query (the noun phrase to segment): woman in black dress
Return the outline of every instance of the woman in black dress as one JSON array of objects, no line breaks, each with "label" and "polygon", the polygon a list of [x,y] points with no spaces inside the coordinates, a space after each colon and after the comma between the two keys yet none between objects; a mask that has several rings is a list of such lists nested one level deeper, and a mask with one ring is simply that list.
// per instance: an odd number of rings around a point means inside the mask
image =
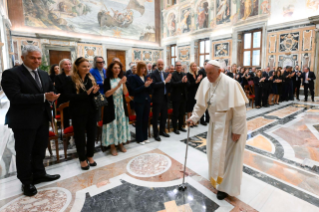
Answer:
[{"label": "woman in black dress", "polygon": [[55,77],[59,74],[60,70],[59,65],[55,64],[51,66],[50,71],[50,75],[49,75],[51,80],[54,86],[55,84]]},{"label": "woman in black dress", "polygon": [[273,81],[273,91],[275,96],[274,97],[274,104],[279,104],[279,100],[282,88],[282,78],[281,71],[277,70],[275,73],[275,75]]},{"label": "woman in black dress", "polygon": [[[248,80],[250,77],[249,73],[249,69],[247,68],[243,74],[242,77],[242,86],[244,89],[245,85],[248,85]],[[243,67],[242,69],[244,69]]]},{"label": "woman in black dress", "polygon": [[258,70],[256,74],[256,75],[253,80],[254,82],[255,98],[255,105],[258,110],[261,106],[262,94],[262,86],[265,79],[263,77],[262,79],[262,74],[261,70]]},{"label": "woman in black dress", "polygon": [[188,118],[190,118],[195,104],[196,104],[195,96],[200,82],[201,82],[202,77],[203,76],[198,74],[198,70],[197,66],[195,62],[192,62],[190,65],[190,71],[191,72],[187,73],[187,78],[189,83],[188,88],[188,96],[186,104],[186,111]]}]

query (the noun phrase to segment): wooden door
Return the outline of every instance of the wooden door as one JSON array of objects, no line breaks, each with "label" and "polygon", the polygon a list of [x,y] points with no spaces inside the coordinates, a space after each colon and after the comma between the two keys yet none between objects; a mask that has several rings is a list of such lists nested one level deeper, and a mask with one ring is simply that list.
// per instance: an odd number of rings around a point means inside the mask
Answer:
[{"label": "wooden door", "polygon": [[59,51],[51,50],[49,51],[50,59],[50,66],[54,64],[59,64],[62,59],[70,59],[71,61],[71,52],[69,51]]},{"label": "wooden door", "polygon": [[125,51],[111,50],[107,50],[107,64],[113,63],[112,62],[113,58],[119,58],[123,66],[123,71],[126,71],[126,64],[125,57],[126,53]]}]

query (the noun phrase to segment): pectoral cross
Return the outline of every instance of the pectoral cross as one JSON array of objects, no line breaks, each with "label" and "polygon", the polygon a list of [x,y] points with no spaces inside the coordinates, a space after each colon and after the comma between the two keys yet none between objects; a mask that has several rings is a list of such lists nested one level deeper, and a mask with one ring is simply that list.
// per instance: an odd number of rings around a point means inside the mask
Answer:
[{"label": "pectoral cross", "polygon": [[209,108],[211,104],[210,100],[206,103],[208,104],[208,108]]}]

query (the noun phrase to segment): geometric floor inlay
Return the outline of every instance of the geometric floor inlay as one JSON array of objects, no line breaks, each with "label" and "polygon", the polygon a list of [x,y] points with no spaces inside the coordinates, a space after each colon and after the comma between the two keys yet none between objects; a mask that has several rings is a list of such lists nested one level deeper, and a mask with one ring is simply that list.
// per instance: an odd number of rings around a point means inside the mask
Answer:
[{"label": "geometric floor inlay", "polygon": [[139,177],[150,177],[159,175],[167,171],[171,167],[172,163],[170,159],[166,156],[162,154],[152,153],[147,153],[149,154],[144,154],[136,157],[134,158],[130,161],[129,162],[127,166],[127,170],[131,175]]},{"label": "geometric floor inlay", "polygon": [[173,212],[179,212],[179,209],[187,209],[182,211],[189,212],[214,211],[220,207],[217,204],[196,189],[191,185],[187,183],[187,190],[183,192],[178,191],[177,186],[161,187],[146,187],[133,184],[120,179],[121,185],[115,187],[95,195],[91,197],[89,193],[86,193],[85,202],[83,206],[82,212],[91,212],[95,211],[112,212],[162,212],[166,211]]},{"label": "geometric floor inlay", "polygon": [[32,197],[22,196],[14,200],[3,206],[0,210],[2,212],[11,212],[34,211],[45,212],[43,211],[57,212],[64,211],[68,206],[71,201],[72,197],[71,193],[67,189],[55,187],[52,187],[47,189],[39,189],[37,194]]}]

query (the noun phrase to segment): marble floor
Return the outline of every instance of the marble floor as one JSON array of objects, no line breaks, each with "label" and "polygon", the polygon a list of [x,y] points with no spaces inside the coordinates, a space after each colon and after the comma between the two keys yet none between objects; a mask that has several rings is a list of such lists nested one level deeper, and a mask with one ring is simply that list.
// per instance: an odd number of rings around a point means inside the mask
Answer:
[{"label": "marble floor", "polygon": [[[49,174],[60,174],[61,178],[54,182],[43,183],[36,185],[39,194],[33,197],[26,197],[21,193],[20,182],[16,177],[15,160],[14,154],[6,144],[0,144],[0,212],[27,211],[68,211],[75,212],[79,211],[88,212],[102,211],[119,212],[203,212],[209,211],[229,212],[253,212],[257,211],[270,212],[319,212],[319,102],[295,102],[289,101],[269,108],[253,109],[247,110],[248,134],[244,157],[243,177],[240,196],[234,197],[229,197],[222,201],[216,198],[217,191],[212,187],[208,179],[208,164],[206,154],[206,147],[207,127],[201,125],[190,129],[190,145],[186,173],[186,191],[179,191],[178,187],[182,183],[185,152],[186,132],[179,135],[170,133],[171,137],[163,139],[160,143],[151,138],[149,143],[143,146],[133,142],[126,145],[128,151],[115,157],[110,155],[109,150],[102,152],[99,143],[96,144],[96,150],[95,159],[98,165],[87,171],[81,171],[72,139],[68,152],[68,161],[60,150],[61,162],[57,164],[54,152],[52,157],[48,153],[45,161],[46,169]],[[0,110],[0,120],[8,107],[8,102]],[[135,128],[131,127],[132,135]]]}]

